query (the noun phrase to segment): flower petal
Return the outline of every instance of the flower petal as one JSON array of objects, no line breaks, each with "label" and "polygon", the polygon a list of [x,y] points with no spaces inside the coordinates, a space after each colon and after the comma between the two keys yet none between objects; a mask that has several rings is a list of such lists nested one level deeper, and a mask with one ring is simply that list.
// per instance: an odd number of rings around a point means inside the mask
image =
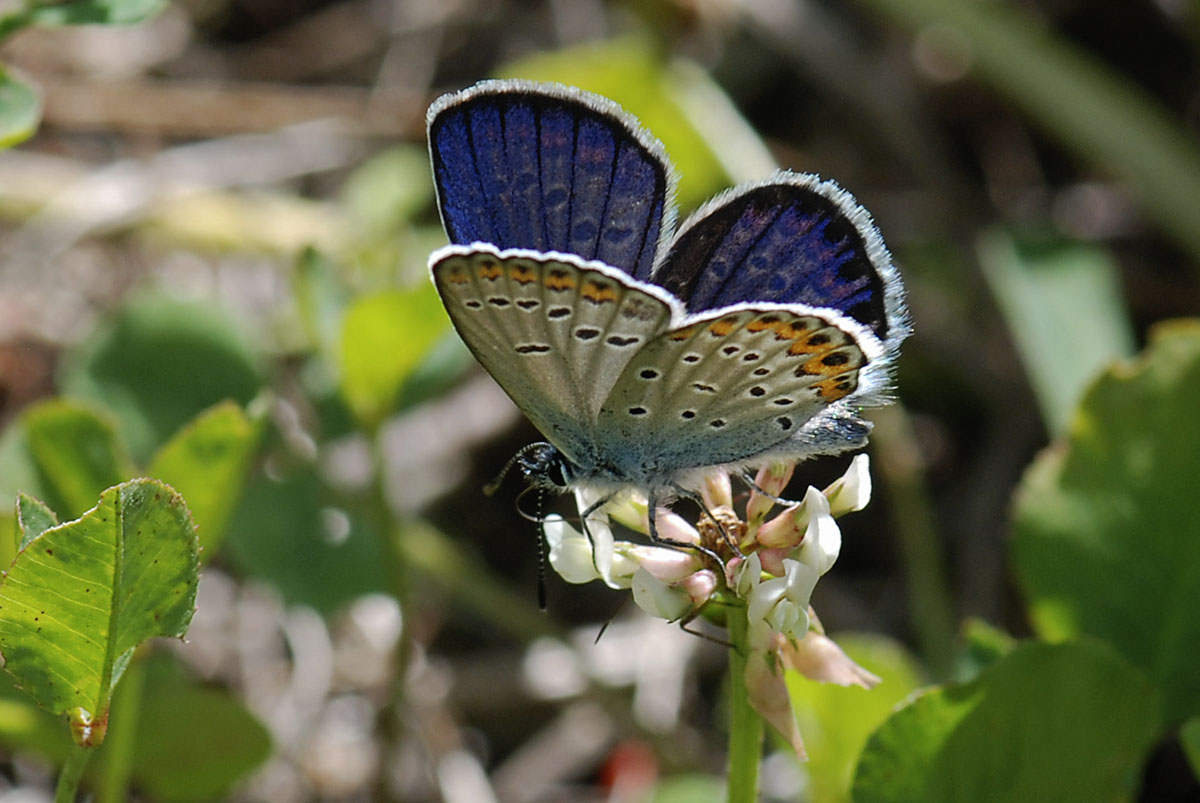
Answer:
[{"label": "flower petal", "polygon": [[829,503],[824,496],[810,487],[804,502],[812,514],[808,522],[804,537],[796,556],[802,562],[816,570],[820,576],[826,573],[832,566],[840,553],[841,541],[840,529],[830,513]]},{"label": "flower petal", "polygon": [[553,515],[546,518],[542,525],[549,547],[549,560],[556,573],[569,583],[582,584],[601,578],[594,563],[592,544],[579,532],[566,523],[560,516]]},{"label": "flower petal", "polygon": [[855,456],[850,465],[842,477],[830,484],[823,492],[829,502],[832,516],[837,517],[849,512],[861,510],[869,503],[872,491],[872,483],[869,467],[869,457],[864,453]]},{"label": "flower petal", "polygon": [[763,719],[777,731],[793,749],[800,760],[807,759],[798,723],[792,709],[781,665],[771,659],[771,655],[763,651],[755,650],[748,654],[744,678],[750,703]]},{"label": "flower petal", "polygon": [[675,621],[687,615],[693,608],[693,601],[687,592],[663,582],[644,569],[639,569],[632,578],[632,590],[635,603],[645,611],[653,616],[671,621]]},{"label": "flower petal", "polygon": [[811,631],[800,640],[783,647],[782,656],[786,663],[811,680],[845,686],[856,685],[870,690],[882,680],[856,663],[831,639],[824,635]]}]

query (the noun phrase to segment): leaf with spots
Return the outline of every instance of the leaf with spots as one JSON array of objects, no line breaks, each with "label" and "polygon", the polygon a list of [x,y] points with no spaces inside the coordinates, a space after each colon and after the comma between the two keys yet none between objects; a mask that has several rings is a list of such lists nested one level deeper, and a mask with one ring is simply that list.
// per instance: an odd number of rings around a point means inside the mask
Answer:
[{"label": "leaf with spots", "polygon": [[181,495],[157,480],[137,479],[103,491],[98,504],[79,519],[47,529],[24,545],[0,586],[0,650],[8,673],[41,705],[56,714],[69,714],[73,722],[90,726],[73,731],[81,744],[94,746],[103,740],[112,690],[135,647],[151,637],[184,635],[194,609],[199,551],[193,521]]},{"label": "leaf with spots", "polygon": [[18,494],[16,510],[17,533],[19,537],[17,549],[22,550],[33,540],[47,530],[59,524],[58,518],[50,508],[39,500],[23,492]]}]

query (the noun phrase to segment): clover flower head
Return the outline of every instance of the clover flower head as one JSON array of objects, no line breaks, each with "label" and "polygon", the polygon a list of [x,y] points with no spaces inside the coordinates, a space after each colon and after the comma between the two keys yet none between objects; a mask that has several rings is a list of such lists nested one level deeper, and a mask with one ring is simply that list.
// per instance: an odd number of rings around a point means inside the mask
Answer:
[{"label": "clover flower head", "polygon": [[[579,529],[558,516],[546,518],[544,525],[552,568],[569,583],[582,583],[600,580],[615,589],[631,589],[635,603],[654,617],[683,622],[708,613],[710,603],[716,601],[723,616],[745,615],[750,653],[745,678],[753,705],[803,756],[803,750],[784,681],[784,670],[789,667],[816,681],[870,687],[879,680],[853,662],[823,632],[809,604],[818,579],[832,568],[841,550],[841,532],[835,517],[864,508],[872,494],[867,456],[855,456],[845,474],[822,491],[810,486],[799,503],[786,503],[779,498],[793,475],[795,464],[775,463],[760,469],[741,513],[737,512],[731,478],[721,471],[710,474],[699,489],[704,511],[694,525],[673,510],[661,507],[651,512],[645,497],[631,492],[608,498],[592,489],[577,490],[576,500],[583,524]],[[659,543],[641,543],[615,539],[613,523],[648,537],[652,514]]]}]

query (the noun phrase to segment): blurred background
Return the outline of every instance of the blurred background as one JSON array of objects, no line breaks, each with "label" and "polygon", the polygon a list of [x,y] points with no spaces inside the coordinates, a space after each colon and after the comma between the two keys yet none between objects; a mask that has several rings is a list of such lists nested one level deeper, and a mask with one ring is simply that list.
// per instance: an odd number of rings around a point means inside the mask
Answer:
[{"label": "blurred background", "polygon": [[[570,586],[550,575],[548,612],[537,610],[537,529],[518,514],[515,477],[490,498],[481,489],[535,433],[451,332],[427,277],[427,254],[446,241],[435,209],[424,136],[424,110],[436,96],[493,76],[561,81],[613,97],[662,139],[680,174],[681,214],[728,186],[783,167],[836,179],[872,212],[904,275],[915,331],[899,361],[897,406],[871,413],[875,500],[844,520],[842,558],[813,596],[824,627],[885,683],[873,692],[809,686],[796,691],[810,764],[768,747],[764,800],[845,800],[854,759],[868,732],[915,687],[963,672],[963,629],[1026,636],[1031,628],[1009,571],[1010,500],[1030,460],[1066,430],[1074,404],[1104,364],[1136,353],[1157,321],[1200,314],[1200,61],[1200,4],[1186,0],[1030,0],[990,4],[935,0],[495,0],[183,0],[133,25],[0,27],[4,91],[27,85],[41,98],[36,132],[0,160],[0,500],[41,481],[27,448],[29,422],[49,404],[85,408],[141,472],[176,431],[225,398],[244,406],[249,446],[237,471],[208,489],[223,502],[200,531],[207,561],[188,643],[158,648],[148,682],[188,699],[160,713],[165,755],[131,770],[137,800],[642,800],[658,780],[658,800],[708,800],[723,769],[723,647],[646,617],[602,585]],[[50,799],[56,721],[26,729],[0,724],[0,802]],[[801,466],[793,489],[830,482],[849,457]],[[1197,800],[1194,779],[1170,770],[1147,786]]]}]

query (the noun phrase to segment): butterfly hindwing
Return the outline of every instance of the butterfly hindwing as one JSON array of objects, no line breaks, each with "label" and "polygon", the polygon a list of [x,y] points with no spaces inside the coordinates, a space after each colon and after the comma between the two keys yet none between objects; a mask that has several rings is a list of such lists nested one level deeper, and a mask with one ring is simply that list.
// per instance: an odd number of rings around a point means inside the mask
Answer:
[{"label": "butterfly hindwing", "polygon": [[595,418],[605,398],[637,351],[683,316],[681,306],[658,288],[640,285],[609,266],[584,262],[570,255],[499,249],[485,244],[443,247],[431,257],[431,271],[439,293],[459,334],[477,359],[530,419],[565,454],[579,463],[594,451]]},{"label": "butterfly hindwing", "polygon": [[747,305],[689,317],[682,326],[659,335],[635,356],[613,389],[597,422],[600,429],[630,450],[642,452],[641,460],[649,467],[689,468],[741,461],[757,455],[816,453],[815,445],[804,442],[805,426],[835,403],[857,392],[860,371],[879,347],[865,334],[861,345],[837,313],[812,311],[797,306]]},{"label": "butterfly hindwing", "polygon": [[428,117],[430,149],[442,218],[452,243],[488,242],[499,247],[575,254],[584,260],[600,260],[641,280],[648,280],[672,218],[673,176],[661,145],[628,114],[604,98],[564,87],[496,80],[441,99],[431,107]]}]

